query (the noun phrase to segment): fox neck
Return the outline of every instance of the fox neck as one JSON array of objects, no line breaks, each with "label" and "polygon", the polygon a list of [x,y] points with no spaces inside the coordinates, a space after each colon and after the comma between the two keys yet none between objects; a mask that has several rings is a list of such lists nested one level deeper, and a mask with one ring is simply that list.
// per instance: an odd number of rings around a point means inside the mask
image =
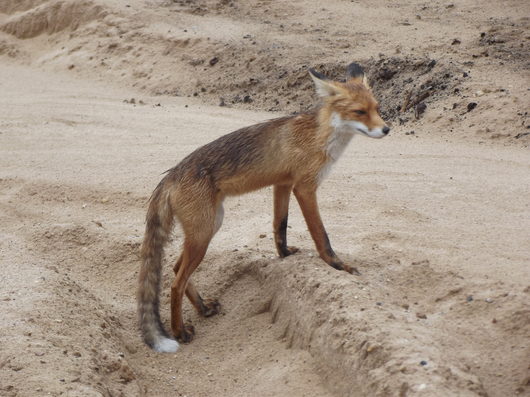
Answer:
[{"label": "fox neck", "polygon": [[329,173],[333,164],[337,161],[342,154],[352,138],[355,132],[350,126],[346,125],[336,112],[331,112],[328,116],[323,119],[321,117],[321,125],[326,130],[325,136],[324,149],[327,160],[319,172],[319,182],[321,182]]}]

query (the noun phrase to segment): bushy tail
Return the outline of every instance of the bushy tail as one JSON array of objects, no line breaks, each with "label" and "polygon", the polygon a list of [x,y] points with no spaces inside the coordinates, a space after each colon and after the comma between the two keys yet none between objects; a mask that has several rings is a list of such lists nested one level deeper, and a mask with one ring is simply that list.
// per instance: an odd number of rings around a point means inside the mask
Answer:
[{"label": "bushy tail", "polygon": [[146,229],[141,251],[141,266],[139,278],[139,285],[137,297],[139,322],[145,343],[158,352],[175,352],[179,346],[177,341],[169,337],[164,328],[160,319],[159,308],[159,297],[162,267],[163,250],[173,224],[173,215],[163,183],[160,183],[152,194],[146,219]]}]

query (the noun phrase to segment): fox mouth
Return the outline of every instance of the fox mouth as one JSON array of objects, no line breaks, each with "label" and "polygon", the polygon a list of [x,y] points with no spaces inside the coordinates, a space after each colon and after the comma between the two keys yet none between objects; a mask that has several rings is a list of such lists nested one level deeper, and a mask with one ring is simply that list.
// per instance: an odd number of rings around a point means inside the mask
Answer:
[{"label": "fox mouth", "polygon": [[352,133],[359,133],[368,137],[373,138],[379,139],[384,137],[389,134],[390,128],[386,126],[370,129],[363,123],[359,121],[351,120],[345,120],[341,118],[339,114],[334,113],[331,121],[332,126],[339,129],[343,129]]},{"label": "fox mouth", "polygon": [[[388,133],[389,129],[385,131],[383,128],[375,128],[371,130],[370,130],[366,127],[363,125],[355,125],[354,127],[355,131],[360,133],[368,137],[378,139],[385,137]],[[360,124],[362,123],[354,122],[356,124]]]}]

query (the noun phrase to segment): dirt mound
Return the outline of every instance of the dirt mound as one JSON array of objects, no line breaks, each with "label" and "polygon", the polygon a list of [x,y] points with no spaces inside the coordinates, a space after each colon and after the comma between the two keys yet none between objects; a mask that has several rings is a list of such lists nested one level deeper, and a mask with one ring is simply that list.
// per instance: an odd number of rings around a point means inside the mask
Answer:
[{"label": "dirt mound", "polygon": [[9,13],[27,8],[24,12],[19,12],[9,18],[0,25],[0,30],[21,39],[26,39],[35,37],[44,33],[49,34],[60,32],[64,30],[75,30],[80,26],[93,20],[104,18],[105,14],[102,6],[97,5],[91,1],[68,1],[59,0],[55,1],[47,1],[40,5],[31,7],[32,3],[26,4],[26,7],[21,6],[13,7],[6,6],[4,12]]}]

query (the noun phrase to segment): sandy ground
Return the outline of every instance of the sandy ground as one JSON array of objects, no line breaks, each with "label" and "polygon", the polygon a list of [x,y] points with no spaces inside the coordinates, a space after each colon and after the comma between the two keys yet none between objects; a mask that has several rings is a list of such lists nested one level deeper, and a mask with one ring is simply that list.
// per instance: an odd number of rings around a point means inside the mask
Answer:
[{"label": "sandy ground", "polygon": [[[485,5],[481,2],[369,2],[177,1],[5,1],[0,4],[0,257],[3,274],[0,284],[0,396],[132,396],[505,396],[530,394],[530,167],[528,123],[529,5],[521,0]],[[363,273],[359,277],[336,271],[319,260],[297,205],[293,200],[288,237],[302,252],[283,260],[276,258],[271,231],[272,209],[271,188],[227,201],[225,221],[193,279],[204,296],[221,299],[222,315],[202,320],[186,302],[185,315],[196,326],[196,339],[173,355],[156,354],[142,344],[136,327],[135,294],[146,201],[162,174],[195,148],[236,128],[310,106],[315,100],[305,69],[313,65],[335,77],[351,59],[365,64],[384,114],[394,127],[390,136],[382,140],[355,138],[320,190],[320,208],[335,251]],[[167,256],[161,312],[167,326],[171,269],[182,239],[177,230]]]}]

